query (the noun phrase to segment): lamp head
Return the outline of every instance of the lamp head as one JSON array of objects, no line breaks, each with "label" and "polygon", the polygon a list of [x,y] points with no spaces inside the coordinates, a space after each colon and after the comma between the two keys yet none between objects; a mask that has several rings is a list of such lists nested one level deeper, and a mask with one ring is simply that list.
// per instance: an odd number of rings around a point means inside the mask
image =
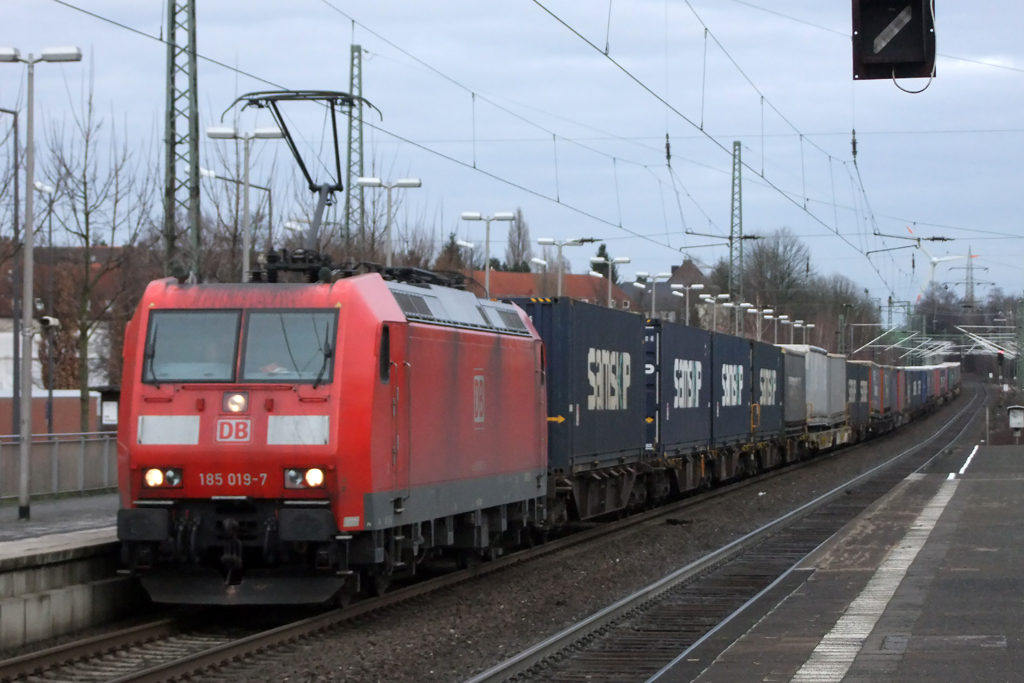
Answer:
[{"label": "lamp head", "polygon": [[547,263],[548,262],[543,259],[536,257],[532,258],[531,259],[531,263],[535,264],[540,266],[547,267]]},{"label": "lamp head", "polygon": [[41,51],[40,55],[41,61],[52,62],[79,62],[82,58],[82,53],[81,49],[75,46],[63,46],[47,48]]},{"label": "lamp head", "polygon": [[266,127],[262,128],[256,128],[253,132],[252,137],[259,139],[280,139],[284,137],[283,132],[279,129],[275,127]]},{"label": "lamp head", "polygon": [[554,246],[556,241],[552,238],[539,238],[536,243],[543,246]]},{"label": "lamp head", "polygon": [[404,188],[417,188],[421,187],[422,183],[420,179],[416,178],[406,178],[396,180],[395,187]]},{"label": "lamp head", "polygon": [[356,184],[361,187],[380,187],[382,183],[381,179],[376,177],[360,177],[356,179]]},{"label": "lamp head", "polygon": [[0,47],[0,62],[17,62],[21,61],[20,51],[16,48],[4,47]]},{"label": "lamp head", "polygon": [[511,221],[515,220],[515,213],[509,212],[496,212],[491,220],[500,221]]},{"label": "lamp head", "polygon": [[236,139],[239,137],[237,131],[234,127],[217,126],[215,127],[208,127],[206,132],[208,137],[212,139]]},{"label": "lamp head", "polygon": [[200,177],[211,178],[216,178],[217,174],[215,171],[205,168],[200,167],[199,171]]},{"label": "lamp head", "polygon": [[477,221],[482,220],[482,216],[480,212],[464,212],[460,215],[462,220],[473,221]]},{"label": "lamp head", "polygon": [[467,241],[459,240],[456,241],[456,245],[465,248],[472,249],[476,248],[474,244]]}]

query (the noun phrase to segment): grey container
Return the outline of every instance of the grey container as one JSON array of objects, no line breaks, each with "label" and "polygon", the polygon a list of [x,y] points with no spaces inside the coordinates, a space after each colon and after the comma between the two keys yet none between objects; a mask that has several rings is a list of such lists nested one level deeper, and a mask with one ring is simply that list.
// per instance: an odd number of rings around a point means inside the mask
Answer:
[{"label": "grey container", "polygon": [[867,402],[867,419],[876,418],[882,414],[882,368],[874,362],[868,361],[849,361],[850,365],[864,368],[864,374],[867,381],[866,393],[861,399]]},{"label": "grey container", "polygon": [[711,439],[711,410],[712,388],[711,355],[711,334],[703,330],[679,324],[651,320],[647,326],[645,336],[648,411],[647,436],[648,447],[659,455],[683,455],[707,450]]},{"label": "grey container", "polygon": [[771,439],[782,435],[784,431],[783,418],[783,384],[784,374],[782,349],[766,343],[756,341],[752,342],[752,418],[754,435],[759,440]]},{"label": "grey container", "polygon": [[805,364],[805,395],[807,423],[809,428],[818,429],[832,425],[830,406],[829,375],[829,360],[827,352],[821,348],[808,345],[783,345],[784,349],[796,351],[804,356]]},{"label": "grey container", "polygon": [[807,408],[805,378],[806,374],[806,367],[805,354],[791,348],[780,348],[783,355],[783,369],[785,378],[783,403],[785,428],[788,433],[798,432],[806,429],[807,421]]},{"label": "grey container", "polygon": [[645,444],[644,319],[637,315],[562,298],[558,299],[511,299],[527,313],[544,342],[549,416],[549,470],[569,473],[635,462],[642,458]]},{"label": "grey container", "polygon": [[846,363],[846,355],[828,354],[828,370],[829,374],[828,381],[828,424],[832,426],[844,423],[847,419],[848,403],[848,393]]},{"label": "grey container", "polygon": [[751,437],[751,344],[749,340],[722,334],[712,334],[712,382],[713,388],[712,443],[715,448],[749,442]]},{"label": "grey container", "polygon": [[896,368],[887,366],[882,366],[882,380],[883,394],[882,398],[883,414],[889,414],[897,411],[897,386],[898,372]]}]

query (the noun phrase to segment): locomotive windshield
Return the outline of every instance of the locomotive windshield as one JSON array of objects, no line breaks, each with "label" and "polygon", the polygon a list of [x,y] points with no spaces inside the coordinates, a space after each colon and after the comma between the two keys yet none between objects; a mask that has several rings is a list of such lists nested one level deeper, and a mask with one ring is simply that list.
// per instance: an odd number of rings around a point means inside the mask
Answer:
[{"label": "locomotive windshield", "polygon": [[282,381],[323,383],[329,381],[332,376],[337,317],[336,311],[252,311],[248,311],[242,368],[242,382]]},{"label": "locomotive windshield", "polygon": [[234,382],[240,311],[225,310],[207,311],[185,311],[155,311],[151,313],[143,363],[143,382]]}]

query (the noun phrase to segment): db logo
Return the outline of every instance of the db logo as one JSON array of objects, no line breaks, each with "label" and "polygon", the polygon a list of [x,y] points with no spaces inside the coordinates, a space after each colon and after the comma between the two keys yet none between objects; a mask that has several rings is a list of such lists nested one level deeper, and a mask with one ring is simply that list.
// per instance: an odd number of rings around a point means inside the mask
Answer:
[{"label": "db logo", "polygon": [[249,442],[251,434],[250,425],[250,420],[246,419],[219,419],[217,423],[217,429],[216,440],[220,442]]}]

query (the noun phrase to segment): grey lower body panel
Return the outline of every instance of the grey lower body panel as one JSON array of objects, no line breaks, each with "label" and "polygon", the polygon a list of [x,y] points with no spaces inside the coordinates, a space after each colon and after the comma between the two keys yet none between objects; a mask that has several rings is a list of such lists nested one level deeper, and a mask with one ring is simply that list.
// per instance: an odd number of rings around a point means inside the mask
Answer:
[{"label": "grey lower body panel", "polygon": [[370,493],[364,495],[364,509],[367,529],[378,529],[421,522],[469,512],[541,498],[547,495],[547,473],[545,468],[472,479],[439,483],[405,490]]}]

